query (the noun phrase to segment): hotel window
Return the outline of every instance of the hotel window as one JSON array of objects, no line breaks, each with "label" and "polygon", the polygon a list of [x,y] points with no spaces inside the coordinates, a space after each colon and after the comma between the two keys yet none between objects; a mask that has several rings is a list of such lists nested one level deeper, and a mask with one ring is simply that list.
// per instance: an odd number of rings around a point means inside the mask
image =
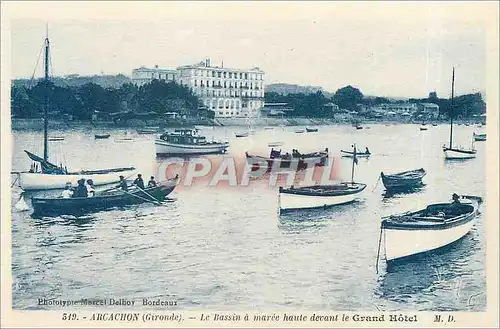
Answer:
[{"label": "hotel window", "polygon": [[245,73],[245,79],[248,79],[248,73]]},{"label": "hotel window", "polygon": [[196,88],[197,84],[197,80],[194,80],[194,85]]},{"label": "hotel window", "polygon": [[215,82],[213,80],[212,82],[212,87],[216,86],[215,85]]},{"label": "hotel window", "polygon": [[224,88],[228,87],[227,86],[227,84],[225,80],[224,82]]},{"label": "hotel window", "polygon": [[221,78],[221,72],[217,72],[218,79],[219,78]]},{"label": "hotel window", "polygon": [[243,74],[240,72],[239,77],[240,75],[240,79],[242,79]]},{"label": "hotel window", "polygon": [[219,112],[218,111],[219,115],[223,115],[225,113],[220,111]]},{"label": "hotel window", "polygon": [[223,72],[223,77],[226,78],[226,72]]},{"label": "hotel window", "polygon": [[232,72],[229,72],[229,78],[232,78]]},{"label": "hotel window", "polygon": [[213,77],[217,76],[215,75],[215,71],[212,71],[212,77]]}]

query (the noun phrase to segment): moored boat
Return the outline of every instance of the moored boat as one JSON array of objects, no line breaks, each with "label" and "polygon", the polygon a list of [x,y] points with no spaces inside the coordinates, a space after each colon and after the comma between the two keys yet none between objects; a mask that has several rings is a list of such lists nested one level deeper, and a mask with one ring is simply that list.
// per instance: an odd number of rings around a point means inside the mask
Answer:
[{"label": "moored boat", "polygon": [[99,185],[113,183],[119,181],[119,176],[132,175],[135,170],[135,167],[117,168],[71,172],[63,165],[58,166],[49,162],[48,116],[50,104],[50,88],[49,65],[50,61],[49,56],[50,42],[47,34],[44,43],[44,68],[45,102],[43,108],[43,117],[44,121],[43,136],[43,158],[25,150],[26,153],[33,162],[31,168],[28,172],[15,172],[19,174],[18,180],[20,187],[25,190],[43,190],[64,188],[68,181],[75,183],[81,173],[84,172],[87,178],[93,180],[95,185]]},{"label": "moored boat", "polygon": [[268,147],[278,147],[283,145],[283,142],[279,141],[274,141],[276,142],[270,142],[268,143]]},{"label": "moored boat", "polygon": [[402,172],[394,174],[385,174],[381,172],[380,176],[385,187],[387,191],[388,190],[411,189],[422,185],[422,178],[426,175],[426,171],[422,168],[418,169]]},{"label": "moored boat", "polygon": [[358,130],[362,130],[364,128],[362,126],[358,124],[357,126],[356,124],[355,128]]},{"label": "moored boat", "polygon": [[115,190],[100,192],[96,192],[94,196],[90,197],[77,197],[71,198],[49,197],[32,197],[32,203],[34,210],[33,217],[46,216],[71,215],[79,215],[120,206],[124,206],[149,202],[157,204],[164,200],[166,196],[172,192],[178,181],[178,175],[176,177],[159,183],[154,187],[144,189],[132,188],[126,192],[122,190]]},{"label": "moored boat", "polygon": [[110,134],[96,134],[94,135],[95,139],[108,139],[110,136]]},{"label": "moored boat", "polygon": [[265,157],[256,155],[252,155],[245,151],[246,158],[252,165],[252,171],[259,170],[263,166],[267,166],[267,170],[278,169],[288,169],[301,170],[307,168],[308,165],[322,166],[326,165],[328,157],[328,147],[325,150],[311,153],[303,154],[296,150],[292,150],[292,154],[288,153],[283,154],[280,150],[271,149],[269,157]]},{"label": "moored boat", "polygon": [[326,208],[338,205],[346,204],[354,201],[362,191],[366,188],[366,184],[358,183],[342,183],[334,185],[320,185],[295,188],[294,187],[288,188],[279,187],[279,213],[281,214],[289,211],[303,209],[309,209]]},{"label": "moored boat", "polygon": [[309,132],[318,132],[318,128],[314,128],[306,127],[306,131]]},{"label": "moored boat", "polygon": [[50,138],[49,136],[49,141],[62,141],[66,138],[63,136],[51,136]]},{"label": "moored boat", "polygon": [[428,127],[424,124],[422,124],[419,129],[421,130],[419,131],[424,131],[428,130]]},{"label": "moored boat", "polygon": [[421,210],[387,217],[383,218],[381,225],[381,233],[384,237],[386,260],[388,263],[409,258],[409,257],[442,248],[464,237],[472,228],[478,212],[479,205],[482,201],[481,197],[467,196],[460,196],[453,194],[454,201],[450,203],[442,203],[432,204]]},{"label": "moored boat", "polygon": [[216,154],[225,153],[230,144],[225,141],[207,141],[205,136],[199,135],[197,129],[177,129],[173,132],[167,132],[163,134],[155,140],[156,155],[171,155]]},{"label": "moored boat", "polygon": [[238,138],[248,137],[249,136],[249,132],[236,132],[235,135]]},{"label": "moored boat", "polygon": [[160,128],[158,127],[146,127],[144,128],[138,128],[137,131],[138,134],[154,134],[158,133],[158,132]]},{"label": "moored boat", "polygon": [[295,133],[299,134],[300,133],[304,133],[305,130],[303,129],[297,129],[296,128]]},{"label": "moored boat", "polygon": [[369,157],[371,154],[369,150],[367,149],[363,152],[356,151],[356,153],[352,152],[354,151],[341,150],[341,156],[344,157],[354,157],[354,155],[355,153],[358,158],[361,157]]},{"label": "moored boat", "polygon": [[474,141],[486,141],[486,133],[480,134],[476,134],[474,131],[473,135]]},{"label": "moored boat", "polygon": [[450,125],[450,135],[449,146],[443,146],[443,151],[446,160],[456,160],[471,159],[476,157],[476,151],[473,146],[469,149],[454,147],[453,144],[453,128],[454,106],[454,91],[455,71],[453,67],[452,80],[451,102]]}]

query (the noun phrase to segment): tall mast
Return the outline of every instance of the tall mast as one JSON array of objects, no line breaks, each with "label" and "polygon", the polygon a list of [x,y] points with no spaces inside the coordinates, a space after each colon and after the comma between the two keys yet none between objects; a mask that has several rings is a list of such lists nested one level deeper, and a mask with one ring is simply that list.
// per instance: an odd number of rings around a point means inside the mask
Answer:
[{"label": "tall mast", "polygon": [[454,106],[454,101],[453,103],[454,97],[454,85],[455,73],[454,68],[453,66],[452,80],[451,99],[450,118],[450,143],[449,147],[450,149],[452,148],[453,130],[453,124]]},{"label": "tall mast", "polygon": [[44,119],[44,160],[47,161],[48,159],[48,119],[49,97],[49,91],[50,93],[49,86],[49,52],[50,42],[48,36],[48,24],[46,30],[45,46],[44,59],[44,69],[45,73],[44,77],[45,91]]},{"label": "tall mast", "polygon": [[355,164],[357,161],[357,156],[356,145],[354,142],[353,158],[352,167],[351,180],[351,184],[355,183],[354,182],[354,174]]}]

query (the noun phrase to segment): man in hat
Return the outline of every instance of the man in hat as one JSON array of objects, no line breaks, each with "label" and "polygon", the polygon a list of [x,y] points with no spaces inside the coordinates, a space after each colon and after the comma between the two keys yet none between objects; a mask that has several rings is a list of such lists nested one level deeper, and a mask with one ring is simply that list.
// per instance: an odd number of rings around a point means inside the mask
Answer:
[{"label": "man in hat", "polygon": [[154,176],[151,176],[147,186],[149,188],[158,186],[157,185],[157,184],[154,178]]},{"label": "man in hat", "polygon": [[86,197],[88,196],[88,192],[86,187],[85,184],[85,179],[83,178],[78,180],[78,185],[76,188],[74,194],[73,192],[73,197]]},{"label": "man in hat", "polygon": [[456,205],[460,205],[461,203],[459,199],[461,199],[458,197],[460,196],[455,193],[453,193],[452,197],[453,201],[452,204]]},{"label": "man in hat", "polygon": [[136,176],[138,177],[134,180],[133,184],[141,189],[142,189],[146,188],[144,186],[144,182],[142,178],[142,175],[140,173]]},{"label": "man in hat", "polygon": [[120,188],[124,191],[128,191],[128,185],[123,175],[119,175],[120,183],[115,187]]},{"label": "man in hat", "polygon": [[87,179],[86,184],[87,182],[86,189],[87,187],[88,197],[92,197],[95,196],[95,189],[94,184],[92,179]]}]

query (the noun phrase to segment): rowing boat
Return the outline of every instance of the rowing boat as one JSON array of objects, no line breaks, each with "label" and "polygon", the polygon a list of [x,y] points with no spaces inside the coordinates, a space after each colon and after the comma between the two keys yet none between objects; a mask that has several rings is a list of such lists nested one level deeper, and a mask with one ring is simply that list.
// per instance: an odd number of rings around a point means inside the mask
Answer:
[{"label": "rowing boat", "polygon": [[293,210],[306,209],[326,208],[338,205],[346,204],[352,202],[357,198],[358,194],[366,188],[366,184],[348,182],[350,183],[344,183],[329,185],[320,185],[294,188],[293,186],[290,188],[286,188],[280,187],[278,201],[280,214]]},{"label": "rowing boat", "polygon": [[[354,155],[354,151],[351,151],[341,150],[341,156],[344,157],[353,157]],[[356,151],[356,157],[368,157],[372,154],[369,152],[362,152]]]},{"label": "rowing boat", "polygon": [[95,196],[91,197],[77,197],[71,198],[49,197],[32,197],[32,203],[34,210],[33,217],[48,216],[71,215],[79,215],[83,214],[111,208],[141,203],[150,202],[157,204],[173,191],[178,181],[178,175],[177,177],[158,183],[156,187],[147,188],[143,190],[136,188],[127,192],[120,190],[109,190],[101,192],[96,192]]},{"label": "rowing boat", "polygon": [[451,203],[443,203],[431,204],[424,209],[413,212],[395,215],[383,218],[381,225],[381,235],[383,232],[385,243],[386,262],[393,263],[417,255],[442,248],[462,238],[470,231],[473,226],[478,213],[479,204],[482,202],[482,198],[473,196],[463,196],[453,195],[457,199]]},{"label": "rowing boat", "polygon": [[422,178],[426,175],[426,171],[422,168],[418,169],[402,172],[394,174],[385,174],[381,172],[380,176],[384,185],[387,190],[391,190],[410,189],[422,185]]},{"label": "rowing boat", "polygon": [[252,155],[245,151],[246,159],[251,165],[251,170],[254,171],[260,170],[261,166],[267,166],[267,171],[274,169],[286,169],[301,170],[306,169],[308,165],[321,166],[326,165],[328,157],[328,147],[323,151],[314,152],[312,153],[302,154],[295,150],[292,154],[286,153],[284,154],[280,151],[272,149],[269,157],[265,157],[257,155]]}]

